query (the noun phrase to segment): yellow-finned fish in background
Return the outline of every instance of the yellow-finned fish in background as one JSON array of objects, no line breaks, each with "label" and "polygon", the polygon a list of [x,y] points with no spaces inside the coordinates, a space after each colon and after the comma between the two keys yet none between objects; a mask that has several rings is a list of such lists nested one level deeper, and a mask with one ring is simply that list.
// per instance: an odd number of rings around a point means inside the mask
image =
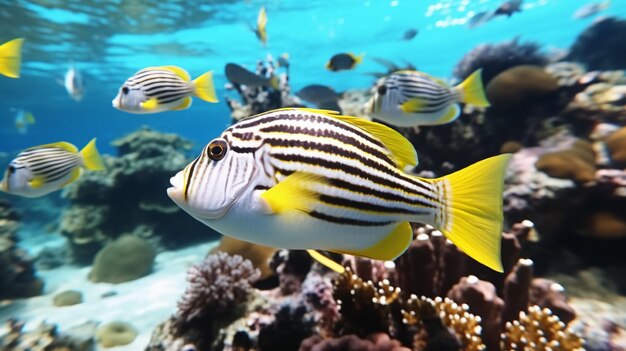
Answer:
[{"label": "yellow-finned fish in background", "polygon": [[403,70],[391,74],[382,80],[376,88],[374,94],[366,106],[366,111],[372,117],[393,125],[401,127],[406,127],[422,125],[439,125],[449,123],[455,120],[460,114],[459,102],[465,103],[480,107],[486,107],[490,105],[486,98],[481,77],[481,70],[474,71],[465,81],[456,86],[451,87],[441,80],[419,71]]},{"label": "yellow-finned fish in background", "polygon": [[404,167],[417,164],[417,156],[412,144],[397,132],[381,124],[358,118],[339,115],[332,111],[287,108],[268,112],[239,121],[208,144],[197,158],[170,180],[172,186],[167,191],[169,197],[193,217],[223,234],[243,240],[280,248],[323,250],[350,254],[382,260],[393,260],[406,250],[413,238],[410,222],[431,224],[471,257],[497,271],[502,271],[500,256],[500,241],[503,218],[502,205],[503,181],[510,154],[491,157],[452,174],[434,179],[421,178],[404,172]]},{"label": "yellow-finned fish in background", "polygon": [[259,11],[257,18],[257,23],[256,28],[252,28],[257,37],[261,42],[264,47],[267,43],[267,35],[266,28],[268,19],[267,18],[267,14],[265,9],[266,8],[262,6]]},{"label": "yellow-finned fish in background", "polygon": [[59,142],[32,147],[23,151],[10,163],[5,172],[4,178],[0,184],[0,190],[12,194],[27,197],[39,197],[59,189],[79,178],[82,168],[96,171],[105,169],[102,160],[96,146],[94,137],[80,152],[73,144],[65,142]]},{"label": "yellow-finned fish in background", "polygon": [[212,72],[207,72],[192,81],[187,71],[177,66],[147,67],[137,72],[125,82],[112,102],[114,108],[127,112],[141,114],[146,114],[174,110],[182,110],[191,106],[192,101],[191,96],[195,96],[205,101],[214,103],[218,102],[212,78]]},{"label": "yellow-finned fish in background", "polygon": [[349,53],[341,53],[333,56],[331,58],[327,63],[326,66],[327,69],[333,71],[349,70],[354,68],[361,63],[364,57],[364,54],[356,55]]},{"label": "yellow-finned fish in background", "polygon": [[21,69],[21,53],[22,47],[24,40],[23,38],[18,38],[0,45],[0,74],[4,75],[11,78],[19,78]]},{"label": "yellow-finned fish in background", "polygon": [[28,126],[36,123],[36,119],[32,113],[23,109],[17,109],[15,117],[15,127],[19,133],[24,134],[28,132]]}]

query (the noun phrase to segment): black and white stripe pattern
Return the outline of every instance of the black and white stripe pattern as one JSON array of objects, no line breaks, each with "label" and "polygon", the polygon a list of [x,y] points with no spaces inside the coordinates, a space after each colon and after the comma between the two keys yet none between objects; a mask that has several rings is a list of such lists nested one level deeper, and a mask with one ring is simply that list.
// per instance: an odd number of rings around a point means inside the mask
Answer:
[{"label": "black and white stripe pattern", "polygon": [[[265,191],[295,172],[303,172],[317,176],[325,181],[309,185],[318,196],[308,215],[320,220],[344,225],[363,226],[385,226],[398,221],[408,220],[420,222],[434,223],[436,218],[443,220],[444,193],[441,182],[434,182],[408,175],[398,168],[391,153],[379,139],[365,130],[345,121],[325,113],[303,109],[282,109],[242,120],[225,131],[220,138],[229,144],[229,152],[250,155],[261,169],[260,173],[268,175],[269,183],[257,186],[257,191]],[[205,174],[210,162],[214,172],[222,172],[224,177],[236,177],[236,173],[248,172],[240,165],[219,165],[220,161],[212,161],[205,155],[206,148],[202,155],[185,169],[185,194],[196,192],[221,191],[219,184],[207,184]],[[219,183],[237,183],[220,179]],[[233,171],[232,166],[240,167]]]},{"label": "black and white stripe pattern", "polygon": [[14,169],[27,168],[34,177],[42,177],[46,183],[52,183],[68,176],[75,169],[81,165],[81,160],[79,154],[70,152],[60,147],[43,147],[39,148],[28,149],[19,154],[17,158],[12,161],[11,165]]},{"label": "black and white stripe pattern", "polygon": [[187,97],[193,92],[193,85],[180,77],[171,71],[165,69],[153,68],[146,68],[138,72],[127,80],[125,86],[132,90],[142,90],[148,99],[156,98],[159,105],[169,104]]},{"label": "black and white stripe pattern", "polygon": [[436,113],[448,109],[450,104],[456,102],[458,98],[458,93],[454,90],[442,84],[438,81],[422,73],[415,71],[399,71],[389,76],[385,81],[386,90],[384,94],[381,93],[380,106],[376,107],[384,111],[388,109],[394,109],[398,106],[411,99],[420,99],[424,104],[418,113]]}]

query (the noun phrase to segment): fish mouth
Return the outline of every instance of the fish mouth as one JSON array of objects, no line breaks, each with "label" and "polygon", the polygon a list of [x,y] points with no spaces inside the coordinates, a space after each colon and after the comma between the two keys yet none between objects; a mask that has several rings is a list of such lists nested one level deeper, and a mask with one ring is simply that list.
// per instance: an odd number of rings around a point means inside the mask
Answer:
[{"label": "fish mouth", "polygon": [[184,176],[184,172],[180,171],[175,176],[170,178],[170,183],[172,186],[167,189],[167,194],[170,198],[173,201],[183,210],[196,219],[217,219],[223,217],[229,208],[231,206],[224,208],[219,208],[214,210],[202,209],[198,209],[191,205],[185,193]]}]

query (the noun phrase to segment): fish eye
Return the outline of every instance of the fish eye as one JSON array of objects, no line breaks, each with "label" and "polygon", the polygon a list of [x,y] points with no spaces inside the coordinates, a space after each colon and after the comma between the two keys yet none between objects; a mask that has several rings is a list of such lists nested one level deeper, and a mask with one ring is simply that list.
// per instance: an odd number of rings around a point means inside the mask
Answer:
[{"label": "fish eye", "polygon": [[10,174],[14,173],[16,169],[15,168],[13,165],[9,165],[7,168],[7,173]]},{"label": "fish eye", "polygon": [[123,92],[121,93],[125,95],[129,93],[129,88],[125,86],[124,86],[121,91]]},{"label": "fish eye", "polygon": [[386,86],[387,85],[382,84],[384,85],[379,86],[377,92],[378,90],[378,94],[383,95],[385,94],[387,89]]},{"label": "fish eye", "polygon": [[209,158],[215,161],[221,160],[225,155],[228,149],[228,145],[226,141],[221,139],[216,139],[209,144],[207,148],[207,154]]}]

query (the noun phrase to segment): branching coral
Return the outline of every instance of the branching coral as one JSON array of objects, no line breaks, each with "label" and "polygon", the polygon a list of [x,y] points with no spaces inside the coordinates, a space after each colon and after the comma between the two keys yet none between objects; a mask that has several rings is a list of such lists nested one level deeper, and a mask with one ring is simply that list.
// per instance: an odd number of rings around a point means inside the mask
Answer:
[{"label": "branching coral", "polygon": [[521,312],[519,320],[507,323],[503,338],[501,345],[501,350],[512,351],[528,351],[532,350],[541,351],[559,350],[568,351],[584,351],[584,342],[579,336],[568,329],[564,323],[560,321],[558,317],[553,315],[549,309],[542,309],[538,306],[533,306],[528,309],[528,312]]},{"label": "branching coral", "polygon": [[222,252],[208,256],[202,263],[193,266],[188,270],[187,279],[190,284],[178,305],[178,317],[185,322],[190,322],[197,318],[209,315],[217,315],[232,312],[236,305],[246,300],[249,296],[252,283],[260,277],[260,271],[252,266],[251,262],[238,255],[232,256]]}]

